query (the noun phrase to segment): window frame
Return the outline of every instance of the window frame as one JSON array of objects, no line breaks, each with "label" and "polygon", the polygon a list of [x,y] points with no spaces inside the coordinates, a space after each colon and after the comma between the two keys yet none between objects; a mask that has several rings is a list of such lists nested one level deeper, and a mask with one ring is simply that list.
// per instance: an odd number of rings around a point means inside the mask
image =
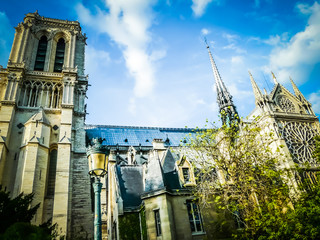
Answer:
[{"label": "window frame", "polygon": [[155,209],[153,210],[154,212],[155,223],[156,231],[156,236],[158,237],[162,235],[161,224],[160,209]]},{"label": "window frame", "polygon": [[[48,47],[48,40],[47,36],[43,35],[42,35],[39,40],[35,59],[33,69],[35,71],[44,71],[46,62],[46,59]],[[38,66],[41,65],[41,67]]]},{"label": "window frame", "polygon": [[204,233],[203,221],[202,218],[200,209],[198,204],[193,200],[187,200],[186,202],[188,214],[188,218],[192,234],[200,234]]}]

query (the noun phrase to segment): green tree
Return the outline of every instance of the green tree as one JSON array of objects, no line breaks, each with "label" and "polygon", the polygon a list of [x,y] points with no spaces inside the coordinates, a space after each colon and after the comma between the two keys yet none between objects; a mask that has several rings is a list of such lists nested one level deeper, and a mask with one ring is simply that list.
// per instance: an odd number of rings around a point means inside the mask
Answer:
[{"label": "green tree", "polygon": [[40,204],[31,207],[31,203],[33,199],[33,194],[22,195],[22,193],[16,197],[11,199],[8,192],[0,191],[0,239],[24,239],[28,240],[35,239],[53,239],[57,237],[57,228],[56,224],[52,225],[51,220],[39,226],[35,226],[30,224],[30,222],[36,213],[37,209],[39,208]]},{"label": "green tree", "polygon": [[10,197],[8,192],[0,191],[0,233],[4,233],[4,232],[8,227],[17,222],[30,222],[35,214],[40,205],[40,204],[35,205],[34,207],[30,207],[33,198],[33,194],[29,194],[25,195],[21,194],[16,197],[12,199]]},{"label": "green tree", "polygon": [[[281,150],[282,147],[275,137],[277,133],[272,131],[270,126],[258,119],[248,124],[243,122],[230,124],[230,126],[225,125],[221,128],[215,127],[199,132],[190,145],[192,154],[194,154],[194,165],[199,170],[197,187],[195,189],[195,194],[204,208],[214,206],[219,209],[228,212],[234,217],[238,229],[233,232],[233,237],[237,239],[300,239],[294,236],[302,236],[302,229],[299,233],[295,228],[300,228],[296,223],[297,219],[302,221],[297,214],[301,213],[300,217],[305,213],[304,209],[311,209],[306,201],[304,195],[296,199],[292,196],[298,196],[293,185],[293,169],[288,169],[285,163],[286,157]],[[308,239],[314,239],[310,234]],[[298,207],[302,212],[297,211]]]}]

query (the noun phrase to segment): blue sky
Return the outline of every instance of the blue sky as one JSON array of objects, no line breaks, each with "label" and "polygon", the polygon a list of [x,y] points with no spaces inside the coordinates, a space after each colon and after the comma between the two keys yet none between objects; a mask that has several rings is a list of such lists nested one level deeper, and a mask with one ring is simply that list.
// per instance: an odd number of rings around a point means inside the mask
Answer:
[{"label": "blue sky", "polygon": [[0,4],[0,65],[6,66],[14,34],[14,27],[23,20],[24,14],[37,10],[41,16],[80,21],[83,30],[88,36],[86,52],[86,72],[89,76],[88,107],[87,123],[94,124],[175,127],[203,127],[206,120],[217,121],[218,109],[214,87],[214,80],[207,51],[203,39],[206,36],[222,78],[232,95],[240,115],[246,117],[254,108],[254,99],[248,73],[249,69],[262,90],[264,87],[269,92],[273,86],[270,71],[274,72],[279,82],[292,91],[289,81],[290,76],[312,104],[316,113],[320,114],[320,5],[318,1],[268,0],[148,0],[57,0],[53,1],[41,0],[25,1],[11,0]]}]

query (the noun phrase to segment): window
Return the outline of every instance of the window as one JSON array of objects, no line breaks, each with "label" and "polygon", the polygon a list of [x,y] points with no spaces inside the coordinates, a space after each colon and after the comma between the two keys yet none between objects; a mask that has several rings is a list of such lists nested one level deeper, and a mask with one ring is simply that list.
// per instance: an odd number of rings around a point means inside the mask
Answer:
[{"label": "window", "polygon": [[47,191],[47,196],[52,196],[54,195],[55,187],[56,169],[57,161],[57,150],[55,149],[50,152],[49,170],[48,176]]},{"label": "window", "polygon": [[183,176],[185,183],[189,182],[190,180],[189,168],[182,168]]},{"label": "window", "polygon": [[55,61],[54,66],[54,72],[62,72],[63,62],[64,64],[65,47],[65,42],[63,38],[60,38],[58,41],[56,51]]},{"label": "window", "polygon": [[46,36],[42,36],[39,41],[37,52],[35,63],[34,70],[37,71],[43,71],[44,69],[45,60],[47,48],[47,38]]},{"label": "window", "polygon": [[203,232],[202,218],[201,217],[200,211],[198,205],[194,202],[190,200],[188,200],[186,204],[187,204],[187,208],[188,212],[189,221],[192,233],[193,232]]},{"label": "window", "polygon": [[156,228],[156,232],[157,236],[161,236],[161,227],[160,214],[159,209],[155,210],[154,209],[155,222]]}]

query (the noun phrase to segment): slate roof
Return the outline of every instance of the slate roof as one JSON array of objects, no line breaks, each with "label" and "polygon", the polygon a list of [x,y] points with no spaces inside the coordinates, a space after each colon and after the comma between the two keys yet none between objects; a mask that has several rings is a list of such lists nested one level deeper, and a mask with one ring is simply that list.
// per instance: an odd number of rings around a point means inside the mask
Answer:
[{"label": "slate roof", "polygon": [[123,205],[124,209],[136,208],[137,207],[141,204],[141,197],[140,197],[144,190],[143,187],[143,168],[144,167],[135,165],[133,166],[129,165],[125,166],[119,166],[118,164],[117,169],[117,173],[119,181],[119,185],[123,202]]},{"label": "slate roof", "polygon": [[[88,139],[90,139],[99,137],[107,139],[103,143],[103,145],[114,146],[118,145],[121,146],[139,146],[141,143],[141,146],[152,146],[153,139],[162,139],[165,143],[166,146],[175,146],[184,145],[190,141],[189,132],[193,135],[195,134],[195,129],[189,128],[169,128],[147,127],[120,126],[102,125],[86,125],[85,129]],[[185,138],[186,142],[183,142]]]}]

